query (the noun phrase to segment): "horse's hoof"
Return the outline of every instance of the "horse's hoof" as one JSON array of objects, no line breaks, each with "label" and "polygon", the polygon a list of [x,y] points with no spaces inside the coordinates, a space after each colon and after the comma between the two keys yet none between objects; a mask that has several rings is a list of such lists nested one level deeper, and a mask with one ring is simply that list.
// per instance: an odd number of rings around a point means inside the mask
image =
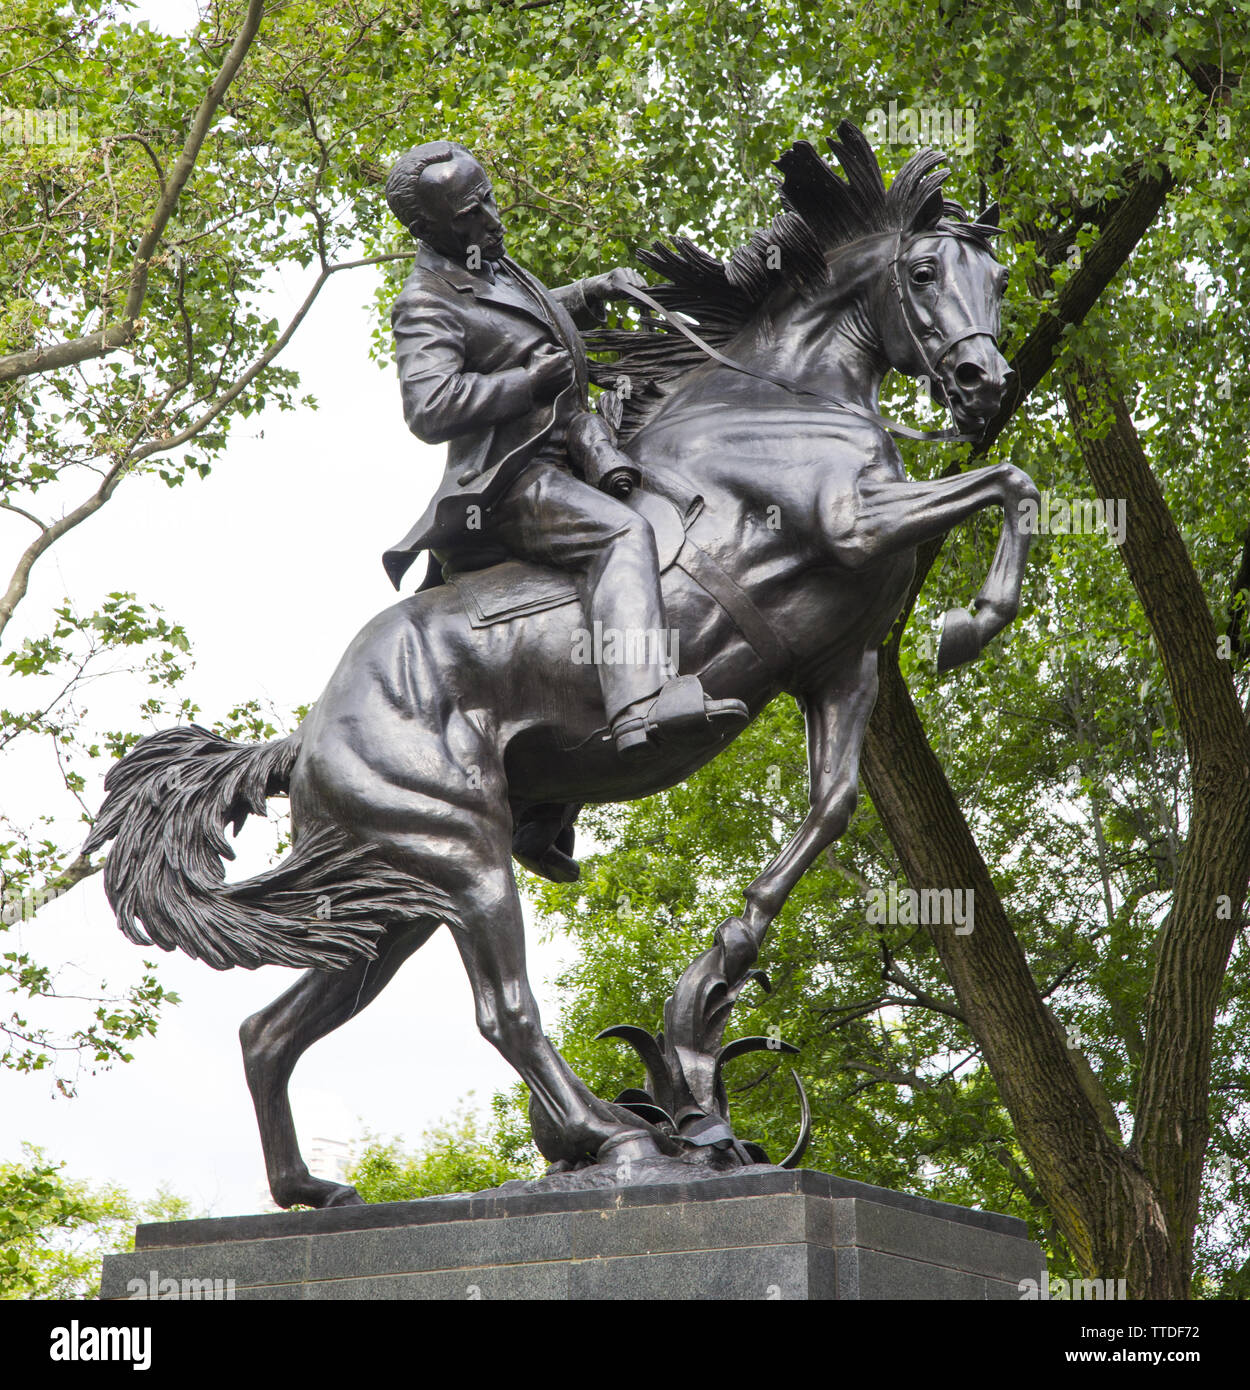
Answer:
[{"label": "horse's hoof", "polygon": [[323,1208],[353,1206],[366,1204],[353,1186],[335,1184],[335,1190],[323,1204]]},{"label": "horse's hoof", "polygon": [[966,609],[954,608],[944,615],[937,660],[938,673],[943,673],[972,660],[980,653],[982,642],[974,616]]},{"label": "horse's hoof", "polygon": [[363,1200],[354,1187],[306,1175],[302,1180],[281,1182],[270,1187],[275,1204],[284,1209],[300,1206],[321,1209],[346,1206],[363,1205]]},{"label": "horse's hoof", "polygon": [[653,1136],[655,1132],[649,1129],[627,1130],[613,1136],[602,1144],[595,1157],[596,1165],[611,1166],[665,1157],[664,1151]]}]

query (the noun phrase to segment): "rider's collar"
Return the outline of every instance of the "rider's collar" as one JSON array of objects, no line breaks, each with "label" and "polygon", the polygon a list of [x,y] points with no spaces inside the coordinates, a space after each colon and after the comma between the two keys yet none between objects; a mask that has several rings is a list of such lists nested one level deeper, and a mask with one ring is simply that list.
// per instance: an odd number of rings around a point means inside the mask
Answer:
[{"label": "rider's collar", "polygon": [[[479,291],[490,282],[467,268],[463,263],[436,250],[425,242],[418,242],[416,264],[441,276],[459,290],[468,291]],[[507,263],[506,259],[493,263],[496,270]]]}]

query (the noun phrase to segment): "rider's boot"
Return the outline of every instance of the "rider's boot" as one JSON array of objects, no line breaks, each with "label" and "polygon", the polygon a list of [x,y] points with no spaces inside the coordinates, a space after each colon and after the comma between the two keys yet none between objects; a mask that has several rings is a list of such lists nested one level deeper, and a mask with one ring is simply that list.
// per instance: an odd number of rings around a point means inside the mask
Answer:
[{"label": "rider's boot", "polygon": [[574,830],[569,818],[581,807],[557,805],[532,808],[520,818],[514,831],[512,845],[513,857],[527,869],[553,882],[568,883],[578,881],[581,867],[573,857]]},{"label": "rider's boot", "polygon": [[704,745],[739,732],[749,721],[748,709],[743,702],[735,699],[714,700],[705,693],[697,676],[690,675],[668,679],[653,700],[637,702],[623,710],[612,723],[611,732],[618,756],[632,760],[667,748]]}]

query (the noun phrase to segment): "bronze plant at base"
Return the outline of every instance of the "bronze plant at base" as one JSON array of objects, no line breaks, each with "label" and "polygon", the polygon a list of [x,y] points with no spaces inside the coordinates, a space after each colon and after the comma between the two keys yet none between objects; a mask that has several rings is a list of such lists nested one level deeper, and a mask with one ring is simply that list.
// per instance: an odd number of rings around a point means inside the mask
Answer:
[{"label": "bronze plant at base", "polygon": [[[729,1164],[770,1163],[769,1155],[756,1143],[739,1140],[732,1131],[723,1066],[740,1056],[765,1051],[796,1055],[800,1049],[778,1038],[758,1036],[740,1038],[722,1046],[720,1039],[741,991],[754,980],[767,993],[771,988],[767,974],[754,966],[759,947],[733,918],[717,929],[715,944],[687,966],[663,1009],[664,1030],[655,1035],[633,1024],[615,1025],[597,1034],[598,1039],[615,1038],[630,1044],[647,1068],[647,1090],[627,1088],[614,1101],[674,1138],[718,1152]],[[794,1146],[778,1167],[797,1168],[811,1139],[811,1109],[798,1071],[792,1070],[801,1110],[800,1131]]]}]

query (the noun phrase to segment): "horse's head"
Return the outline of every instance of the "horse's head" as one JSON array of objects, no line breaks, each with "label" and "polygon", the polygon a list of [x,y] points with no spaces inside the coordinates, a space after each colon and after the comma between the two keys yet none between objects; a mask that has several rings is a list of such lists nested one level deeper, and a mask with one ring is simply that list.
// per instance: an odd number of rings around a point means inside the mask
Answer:
[{"label": "horse's head", "polygon": [[892,368],[926,380],[933,397],[949,407],[958,429],[977,438],[1000,406],[1013,372],[997,347],[1001,300],[1009,274],[995,258],[988,238],[996,228],[997,208],[976,224],[920,219],[915,229],[895,234],[891,240],[889,273],[879,291],[878,318],[888,359]]},{"label": "horse's head", "polygon": [[[723,263],[682,237],[639,254],[643,265],[667,278],[650,289],[649,308],[692,316],[721,349],[720,363],[798,392],[875,409],[880,378],[889,368],[926,380],[932,396],[950,408],[960,432],[979,437],[1001,403],[1013,373],[997,348],[999,309],[1007,274],[993,254],[997,207],[974,223],[959,205],[942,197],[944,155],[924,148],[907,162],[887,189],[877,157],[861,131],[845,120],[828,144],[845,178],[806,141],[798,141],[778,159],[782,212]],[[596,365],[592,379],[605,386],[623,374],[631,380],[631,395],[624,407],[625,433],[636,433],[681,392],[681,379],[718,355],[680,322],[668,321],[673,332],[660,332],[655,315],[639,330],[603,330],[590,336],[592,348],[617,354],[616,362]],[[691,378],[690,395],[719,410],[726,386],[705,372]]]}]

